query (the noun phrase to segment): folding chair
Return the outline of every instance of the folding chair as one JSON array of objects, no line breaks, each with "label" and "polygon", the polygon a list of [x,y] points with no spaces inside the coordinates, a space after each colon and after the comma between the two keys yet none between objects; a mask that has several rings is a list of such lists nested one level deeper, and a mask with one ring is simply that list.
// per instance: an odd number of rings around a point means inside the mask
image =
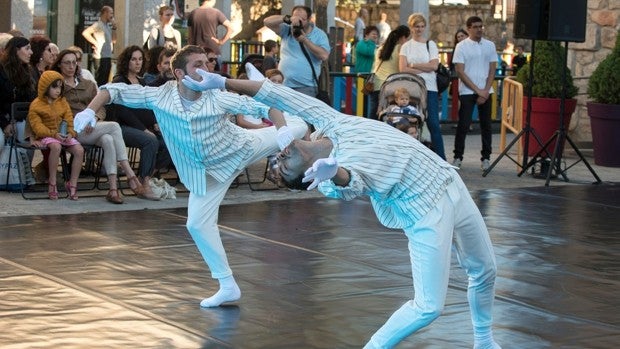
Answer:
[{"label": "folding chair", "polygon": [[[11,163],[11,157],[15,153],[18,158],[17,161],[26,164],[30,167],[30,159],[28,155],[14,150],[15,149],[23,149],[32,151],[37,150],[45,151],[47,148],[36,147],[29,144],[20,139],[17,131],[15,131],[10,141],[10,150],[9,163]],[[19,122],[26,122],[27,117],[30,104],[30,102],[14,102],[11,106],[11,122],[14,126]],[[28,197],[26,194],[36,192],[47,192],[47,190],[37,190],[31,189],[27,190],[25,189],[31,185],[27,183],[22,182],[26,175],[21,173],[21,166],[17,165],[18,175],[20,181],[19,185],[22,197],[27,200],[38,199],[47,199],[47,196]],[[64,180],[68,180],[69,176],[69,173],[65,150],[63,148],[60,155],[62,173]],[[8,189],[8,180],[11,168],[9,167],[6,180]]]}]

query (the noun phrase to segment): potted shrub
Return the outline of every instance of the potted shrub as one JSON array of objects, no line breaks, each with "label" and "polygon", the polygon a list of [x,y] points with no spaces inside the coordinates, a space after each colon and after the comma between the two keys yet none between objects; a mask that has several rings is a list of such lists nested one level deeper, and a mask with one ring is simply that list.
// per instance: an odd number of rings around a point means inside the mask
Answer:
[{"label": "potted shrub", "polygon": [[[560,120],[559,116],[562,93],[562,77],[565,67],[564,49],[560,42],[552,41],[535,41],[533,65],[534,65],[534,75],[532,87],[532,107],[530,125],[543,144],[547,142],[558,128]],[[574,83],[570,70],[566,68],[565,84],[566,88],[564,118],[564,126],[568,128],[571,117],[576,108],[577,102],[574,98],[577,94],[578,90]],[[524,85],[523,118],[525,119],[528,107],[527,94],[529,83],[531,61],[518,71],[516,80]],[[541,148],[533,134],[529,134],[528,156],[535,156]],[[541,156],[551,155],[556,147],[553,141],[546,149],[547,155],[543,151]]]},{"label": "potted shrub", "polygon": [[620,167],[620,154],[617,153],[620,149],[620,34],[616,38],[615,46],[611,53],[599,64],[588,81],[588,95],[594,102],[587,102],[587,108],[590,119],[592,131],[592,136],[595,164],[603,166]]}]

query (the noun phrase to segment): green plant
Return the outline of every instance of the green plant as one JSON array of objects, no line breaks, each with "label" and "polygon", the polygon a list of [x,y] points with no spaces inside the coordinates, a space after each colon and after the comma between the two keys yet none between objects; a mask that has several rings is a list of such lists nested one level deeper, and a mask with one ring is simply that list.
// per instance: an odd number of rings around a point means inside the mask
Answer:
[{"label": "green plant", "polygon": [[601,62],[594,71],[588,82],[588,88],[587,92],[589,97],[593,99],[596,103],[607,104],[620,104],[620,35],[617,35],[615,46],[611,53]]},{"label": "green plant", "polygon": [[[564,55],[564,49],[559,42],[551,41],[536,41],[534,51],[534,81],[532,87],[532,96],[546,98],[562,98],[562,76],[564,69],[565,62]],[[569,99],[573,98],[577,95],[578,89],[574,84],[572,75],[570,69],[566,68],[566,75],[565,79],[566,89],[566,93],[565,97]],[[529,89],[530,62],[520,69],[515,80],[523,84],[525,92]]]}]

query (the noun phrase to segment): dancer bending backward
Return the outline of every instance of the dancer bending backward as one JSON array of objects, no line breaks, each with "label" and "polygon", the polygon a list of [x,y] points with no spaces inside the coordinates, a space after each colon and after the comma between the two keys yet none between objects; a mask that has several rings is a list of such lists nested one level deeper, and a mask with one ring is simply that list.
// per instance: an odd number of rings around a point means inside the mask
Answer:
[{"label": "dancer bending backward", "polygon": [[[207,70],[207,56],[204,50],[197,46],[189,45],[177,52],[171,62],[173,72],[176,79],[158,87],[151,87],[134,84],[113,83],[102,86],[98,94],[84,111],[75,116],[76,130],[94,121],[94,112],[106,103],[117,103],[132,108],[147,108],[153,110],[181,180],[189,190],[187,228],[210,269],[213,278],[218,279],[220,288],[213,296],[205,299],[199,304],[203,307],[213,307],[240,299],[240,291],[229,265],[217,224],[219,206],[232,182],[245,167],[272,154],[285,147],[294,137],[301,138],[308,128],[301,119],[292,117],[284,119],[282,113],[255,101],[249,97],[214,89],[201,92],[187,87],[179,81],[187,75],[200,80],[197,70]],[[253,115],[258,118],[269,117],[279,129],[272,127],[250,130],[240,128],[228,120],[227,114]]]},{"label": "dancer bending backward", "polygon": [[[455,169],[414,138],[386,124],[363,118],[347,116],[314,99],[310,99],[294,90],[268,82],[226,79],[219,75],[201,72],[202,79],[199,83],[188,76],[182,81],[193,89],[207,90],[224,88],[251,96],[262,103],[299,116],[317,129],[312,141],[294,140],[281,153],[278,159],[281,178],[291,187],[312,189],[317,187],[325,196],[348,200],[364,194],[369,196],[379,220],[388,228],[402,228],[408,238],[415,296],[399,308],[371,338],[364,348],[392,348],[407,336],[428,325],[439,316],[444,306],[448,285],[452,242],[454,237],[459,261],[469,277],[468,297],[473,325],[476,349],[500,348],[492,336],[492,313],[496,267],[494,252],[485,223],[476,205]],[[400,161],[394,162],[393,153],[401,154]]]}]

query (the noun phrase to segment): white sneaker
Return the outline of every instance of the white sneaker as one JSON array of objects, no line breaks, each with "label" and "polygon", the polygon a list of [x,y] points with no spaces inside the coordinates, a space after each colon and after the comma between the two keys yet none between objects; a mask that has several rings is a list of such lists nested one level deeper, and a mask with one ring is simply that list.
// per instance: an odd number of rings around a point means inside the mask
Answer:
[{"label": "white sneaker", "polygon": [[460,169],[462,164],[462,160],[458,158],[455,158],[452,163],[453,166],[459,169]]},{"label": "white sneaker", "polygon": [[481,163],[481,169],[484,171],[488,170],[490,167],[490,160],[488,159],[483,159]]}]

